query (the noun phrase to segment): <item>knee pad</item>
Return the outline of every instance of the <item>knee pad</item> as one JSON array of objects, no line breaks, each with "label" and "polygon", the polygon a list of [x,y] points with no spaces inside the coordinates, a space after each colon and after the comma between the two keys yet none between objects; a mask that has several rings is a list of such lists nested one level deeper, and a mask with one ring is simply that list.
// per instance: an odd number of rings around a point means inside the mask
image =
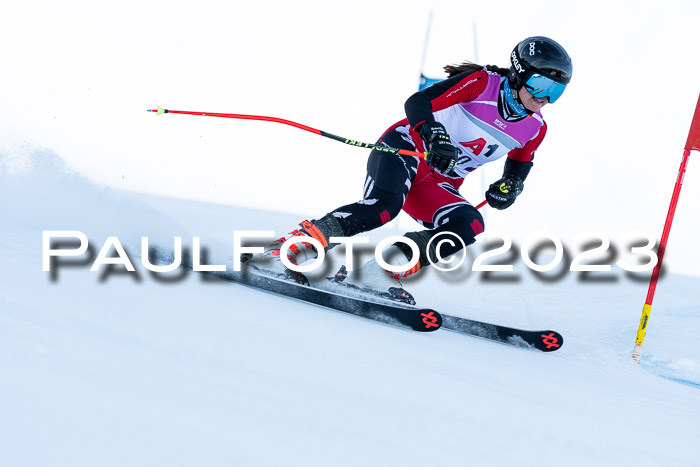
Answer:
[{"label": "knee pad", "polygon": [[[404,236],[413,241],[418,245],[421,256],[420,258],[421,264],[425,265],[429,262],[435,263],[439,261],[436,249],[440,239],[451,237],[445,233],[450,232],[456,235],[463,241],[465,246],[469,246],[475,242],[475,237],[484,231],[483,217],[474,209],[474,215],[466,217],[461,216],[452,219],[446,224],[437,229],[406,233]],[[445,243],[441,246],[440,257],[444,258],[462,250],[462,243],[453,239],[454,246]],[[396,243],[409,258],[411,254],[410,246]],[[434,236],[438,236],[435,241],[430,241]]]}]

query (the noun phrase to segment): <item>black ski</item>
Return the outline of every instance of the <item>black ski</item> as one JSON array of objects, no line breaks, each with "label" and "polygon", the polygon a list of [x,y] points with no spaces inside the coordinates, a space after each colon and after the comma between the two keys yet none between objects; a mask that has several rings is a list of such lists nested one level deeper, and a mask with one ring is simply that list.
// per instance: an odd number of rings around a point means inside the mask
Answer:
[{"label": "black ski", "polygon": [[529,331],[492,324],[449,315],[443,315],[443,328],[459,333],[482,338],[501,343],[514,346],[534,349],[545,352],[552,352],[560,349],[563,344],[563,337],[557,332],[549,330],[537,331]]},{"label": "black ski", "polygon": [[374,302],[355,297],[350,297],[329,291],[295,283],[259,273],[249,268],[239,272],[205,272],[204,274],[251,287],[257,289],[358,316],[387,324],[411,329],[422,332],[431,332],[441,328],[443,321],[441,314],[431,309],[421,308],[408,305]]},{"label": "black ski", "polygon": [[[548,352],[559,350],[563,344],[563,337],[558,332],[550,330],[536,331],[518,329],[439,313],[435,310],[397,303],[381,303],[301,284],[275,277],[247,268],[240,272],[202,272],[206,276],[210,276],[251,287],[260,290],[377,321],[387,324],[423,332],[431,332],[442,328],[455,332],[485,339],[508,345]],[[172,259],[160,252],[160,258],[166,265]],[[193,270],[184,264],[180,267]]]}]

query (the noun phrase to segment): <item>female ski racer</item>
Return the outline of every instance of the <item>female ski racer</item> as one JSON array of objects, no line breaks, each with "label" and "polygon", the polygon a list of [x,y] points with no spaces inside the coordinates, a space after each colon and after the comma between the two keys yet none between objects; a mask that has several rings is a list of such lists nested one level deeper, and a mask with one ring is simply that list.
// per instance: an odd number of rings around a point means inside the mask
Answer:
[{"label": "female ski racer", "polygon": [[[334,246],[327,241],[331,237],[348,237],[377,228],[393,219],[402,209],[427,229],[403,235],[417,244],[420,252],[417,265],[402,274],[392,273],[380,267],[373,259],[344,282],[385,297],[413,304],[415,299],[401,287],[400,279],[416,273],[430,262],[458,252],[462,247],[461,242],[443,242],[438,253],[432,237],[441,232],[455,233],[467,246],[475,241],[475,236],[484,231],[483,217],[458,191],[467,175],[484,164],[507,155],[502,178],[490,185],[486,195],[489,206],[500,210],[510,207],[523,190],[523,183],[532,168],[534,153],[544,139],[547,128],[540,111],[545,104],[557,102],[572,76],[572,62],[564,48],[552,39],[539,36],[528,38],[517,44],[510,56],[510,67],[506,69],[491,65],[484,67],[468,62],[455,66],[446,66],[447,79],[412,95],[405,103],[406,118],[388,128],[376,144],[413,151],[428,153],[425,159],[374,150],[369,155],[363,197],[360,201],[337,208],[319,219],[301,222],[300,227],[266,247],[264,253],[242,257],[247,265],[304,283],[305,277],[286,268],[279,259],[280,247],[289,237],[305,235],[315,238],[327,250]],[[287,259],[297,265],[318,256],[313,244],[299,241],[288,248]],[[409,245],[395,242],[384,254],[395,265],[407,264],[413,255]],[[334,279],[341,282],[346,277],[342,267]]]}]

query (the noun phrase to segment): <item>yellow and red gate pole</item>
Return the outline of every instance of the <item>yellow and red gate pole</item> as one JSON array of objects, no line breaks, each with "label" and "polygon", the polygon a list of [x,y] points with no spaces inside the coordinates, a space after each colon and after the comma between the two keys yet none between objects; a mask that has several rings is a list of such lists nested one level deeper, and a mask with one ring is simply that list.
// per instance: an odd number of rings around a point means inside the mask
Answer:
[{"label": "yellow and red gate pole", "polygon": [[657,255],[658,261],[653,270],[646,299],[644,304],[633,351],[632,356],[635,361],[639,362],[641,358],[641,353],[651,311],[652,304],[670,231],[683,182],[691,149],[700,151],[700,96],[695,110],[678,175],[663,230]]}]

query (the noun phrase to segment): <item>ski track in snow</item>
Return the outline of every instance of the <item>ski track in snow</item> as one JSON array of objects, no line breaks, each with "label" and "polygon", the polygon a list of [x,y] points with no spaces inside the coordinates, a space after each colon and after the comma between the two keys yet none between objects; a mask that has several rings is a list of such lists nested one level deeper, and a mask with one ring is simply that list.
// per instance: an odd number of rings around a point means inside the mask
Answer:
[{"label": "ski track in snow", "polygon": [[[153,243],[170,245],[179,234],[186,245],[197,234],[210,252],[209,263],[231,258],[232,230],[289,230],[300,218],[289,214],[258,212],[236,207],[154,197],[99,188],[61,168],[55,155],[37,155],[30,170],[11,171],[0,164],[0,258],[0,465],[252,465],[256,466],[455,465],[698,465],[700,430],[700,278],[668,275],[659,283],[640,366],[630,356],[647,284],[622,278],[614,283],[581,283],[573,274],[554,282],[540,282],[525,270],[515,270],[522,280],[514,283],[484,283],[472,272],[446,277],[432,270],[405,284],[421,305],[449,314],[527,329],[554,329],[564,334],[565,346],[551,355],[514,348],[445,331],[422,335],[222,282],[205,281],[193,274],[151,275],[139,263],[139,236],[149,236]],[[86,233],[96,254],[108,236],[119,236],[139,273],[123,273],[121,266],[91,274],[89,262],[78,258],[52,275],[41,270],[41,230],[79,230]],[[335,251],[325,273],[336,270],[343,256]],[[370,234],[374,242],[393,232],[387,228]]]}]

